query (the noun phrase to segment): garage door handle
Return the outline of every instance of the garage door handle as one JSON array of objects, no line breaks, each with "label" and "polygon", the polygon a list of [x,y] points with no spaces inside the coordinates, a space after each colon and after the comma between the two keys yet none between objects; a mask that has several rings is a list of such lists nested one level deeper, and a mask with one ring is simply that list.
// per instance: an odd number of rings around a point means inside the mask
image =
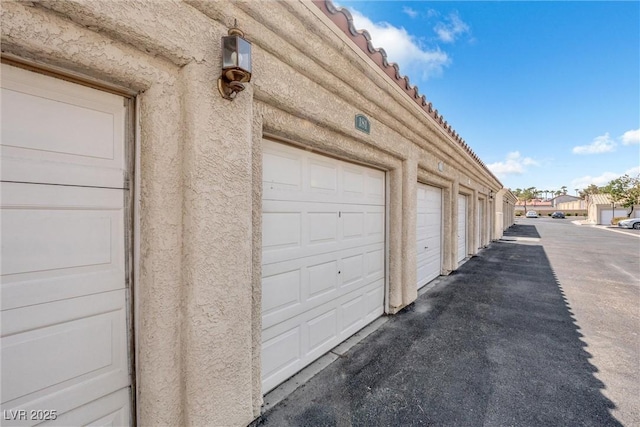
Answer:
[{"label": "garage door handle", "polygon": [[425,245],[424,249],[428,249],[427,245],[426,247]]}]

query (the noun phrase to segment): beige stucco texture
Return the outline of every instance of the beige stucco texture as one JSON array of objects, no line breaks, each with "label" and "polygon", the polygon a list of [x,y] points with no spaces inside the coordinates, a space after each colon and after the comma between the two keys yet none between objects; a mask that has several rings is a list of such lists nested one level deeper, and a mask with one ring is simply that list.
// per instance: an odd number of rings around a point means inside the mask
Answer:
[{"label": "beige stucco texture", "polygon": [[[457,269],[457,194],[467,195],[469,256],[501,235],[503,229],[512,224],[514,198],[475,157],[353,41],[359,36],[348,35],[333,22],[330,13],[310,1],[207,1],[117,2],[61,0],[37,2],[2,1],[2,57],[130,96],[136,106],[131,142],[138,166],[132,173],[137,186],[134,221],[134,276],[135,398],[137,425],[246,425],[259,414],[262,397],[260,374],[261,329],[262,141],[266,138],[384,170],[387,178],[387,277],[386,312],[391,315],[416,300],[416,195],[418,181],[443,189],[443,275]],[[235,21],[252,45],[253,66],[251,83],[231,102],[220,97],[216,86],[221,64],[220,41]],[[372,126],[369,135],[354,128],[355,114],[365,114]],[[478,234],[475,219],[480,208],[485,214]]]}]

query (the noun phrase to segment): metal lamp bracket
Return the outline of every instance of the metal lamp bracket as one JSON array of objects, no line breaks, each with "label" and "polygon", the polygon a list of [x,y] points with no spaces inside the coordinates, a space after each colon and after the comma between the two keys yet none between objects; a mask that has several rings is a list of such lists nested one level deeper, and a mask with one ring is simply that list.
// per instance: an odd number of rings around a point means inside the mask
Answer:
[{"label": "metal lamp bracket", "polygon": [[218,80],[218,89],[220,94],[224,99],[231,100],[235,99],[236,95],[240,92],[244,90],[245,88],[244,84],[237,82],[229,82],[221,76]]}]

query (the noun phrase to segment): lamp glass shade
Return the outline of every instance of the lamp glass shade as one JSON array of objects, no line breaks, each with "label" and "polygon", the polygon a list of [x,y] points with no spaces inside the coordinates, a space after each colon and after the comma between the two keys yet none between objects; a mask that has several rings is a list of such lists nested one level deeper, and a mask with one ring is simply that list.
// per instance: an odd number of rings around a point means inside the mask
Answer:
[{"label": "lamp glass shade", "polygon": [[251,72],[251,43],[236,34],[232,36],[224,36],[222,39],[222,57],[223,59],[222,70],[240,70],[250,74]]}]

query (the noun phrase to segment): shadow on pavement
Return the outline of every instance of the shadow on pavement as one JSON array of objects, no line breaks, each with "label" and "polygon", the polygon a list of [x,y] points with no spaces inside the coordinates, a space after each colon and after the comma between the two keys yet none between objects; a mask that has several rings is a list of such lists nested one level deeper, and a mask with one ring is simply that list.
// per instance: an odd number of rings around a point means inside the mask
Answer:
[{"label": "shadow on pavement", "polygon": [[533,225],[514,224],[505,231],[504,232],[503,236],[508,237],[524,237],[539,238],[541,237],[537,230],[537,228]]},{"label": "shadow on pavement", "polygon": [[[435,286],[383,326],[256,421],[252,425],[277,426],[544,426],[570,425],[593,426],[621,425],[609,412],[615,405],[600,392],[605,387],[593,374],[598,370],[588,362],[590,357],[542,246],[496,242],[463,265],[455,275],[441,278]],[[516,231],[531,232],[533,226],[517,226]]]}]

